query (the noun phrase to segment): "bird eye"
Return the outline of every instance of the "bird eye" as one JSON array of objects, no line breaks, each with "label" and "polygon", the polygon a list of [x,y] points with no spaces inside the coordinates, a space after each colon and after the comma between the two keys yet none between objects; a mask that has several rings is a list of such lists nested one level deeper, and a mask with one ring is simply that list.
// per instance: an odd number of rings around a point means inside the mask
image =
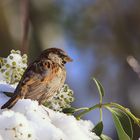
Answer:
[{"label": "bird eye", "polygon": [[66,61],[63,60],[62,63],[65,64],[66,64]]}]

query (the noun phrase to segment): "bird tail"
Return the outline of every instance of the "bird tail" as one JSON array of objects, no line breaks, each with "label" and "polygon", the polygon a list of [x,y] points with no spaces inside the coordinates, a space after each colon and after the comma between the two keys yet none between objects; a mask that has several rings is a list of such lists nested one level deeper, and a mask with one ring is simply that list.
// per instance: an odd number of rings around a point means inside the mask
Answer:
[{"label": "bird tail", "polygon": [[9,109],[13,107],[20,98],[19,96],[14,96],[10,98],[1,108],[2,109],[8,108]]}]

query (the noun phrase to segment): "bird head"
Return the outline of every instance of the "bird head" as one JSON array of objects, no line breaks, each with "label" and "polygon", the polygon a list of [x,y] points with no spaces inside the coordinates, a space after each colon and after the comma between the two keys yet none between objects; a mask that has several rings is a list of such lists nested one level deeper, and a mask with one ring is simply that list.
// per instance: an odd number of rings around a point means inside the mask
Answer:
[{"label": "bird head", "polygon": [[64,65],[65,63],[73,61],[66,53],[66,52],[61,49],[57,48],[50,48],[45,50],[41,53],[41,57],[49,59],[55,63],[58,63],[60,65]]}]

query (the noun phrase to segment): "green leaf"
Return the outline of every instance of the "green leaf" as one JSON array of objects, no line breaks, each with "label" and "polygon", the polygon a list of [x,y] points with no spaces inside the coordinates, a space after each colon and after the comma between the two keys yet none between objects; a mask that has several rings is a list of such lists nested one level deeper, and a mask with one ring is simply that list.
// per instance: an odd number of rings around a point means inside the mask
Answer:
[{"label": "green leaf", "polygon": [[72,108],[64,108],[62,111],[62,112],[67,114],[68,113],[72,113],[70,114],[75,113],[76,109],[77,108],[70,107]]},{"label": "green leaf", "polygon": [[114,108],[109,108],[110,112],[111,111],[115,126],[118,134],[119,140],[132,140],[133,138],[133,131],[131,121],[128,115],[124,112],[118,109]]},{"label": "green leaf", "polygon": [[9,97],[12,97],[14,93],[10,92],[4,92],[2,93]]},{"label": "green leaf", "polygon": [[103,122],[101,121],[93,128],[92,132],[93,132],[98,136],[100,136],[102,134],[103,128]]},{"label": "green leaf", "polygon": [[101,100],[104,95],[105,94],[104,89],[102,85],[97,79],[93,78],[94,81],[96,85],[99,92],[100,98]]},{"label": "green leaf", "polygon": [[100,136],[101,140],[113,140],[111,138],[103,134]]}]

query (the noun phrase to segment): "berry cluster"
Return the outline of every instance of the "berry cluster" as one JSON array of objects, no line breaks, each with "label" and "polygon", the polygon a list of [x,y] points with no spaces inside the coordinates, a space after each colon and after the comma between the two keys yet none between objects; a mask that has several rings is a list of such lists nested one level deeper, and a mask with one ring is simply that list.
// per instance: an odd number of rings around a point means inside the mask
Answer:
[{"label": "berry cluster", "polygon": [[0,79],[7,82],[7,83],[11,84],[15,84],[19,82],[24,72],[27,67],[27,56],[25,53],[22,57],[21,54],[21,52],[17,50],[18,51],[12,50],[11,49],[11,53],[10,53],[7,58],[0,58]]},{"label": "berry cluster", "polygon": [[44,104],[45,106],[50,108],[51,109],[55,110],[56,111],[61,111],[65,108],[68,108],[72,106],[70,104],[74,101],[73,92],[69,87],[67,84],[64,84],[62,88],[54,95],[56,96],[54,96]]}]

